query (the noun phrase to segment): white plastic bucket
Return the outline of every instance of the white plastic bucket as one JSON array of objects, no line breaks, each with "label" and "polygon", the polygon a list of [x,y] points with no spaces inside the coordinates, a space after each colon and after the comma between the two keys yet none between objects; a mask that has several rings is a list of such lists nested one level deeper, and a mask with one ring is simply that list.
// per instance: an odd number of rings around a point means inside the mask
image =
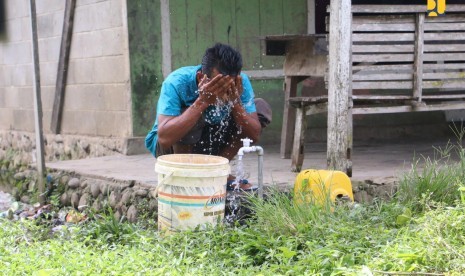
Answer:
[{"label": "white plastic bucket", "polygon": [[159,231],[174,232],[198,227],[203,230],[208,224],[215,225],[222,220],[224,216],[227,178],[230,173],[230,169],[229,160],[222,157],[197,154],[171,154],[158,157],[154,170],[158,173],[158,227]]}]

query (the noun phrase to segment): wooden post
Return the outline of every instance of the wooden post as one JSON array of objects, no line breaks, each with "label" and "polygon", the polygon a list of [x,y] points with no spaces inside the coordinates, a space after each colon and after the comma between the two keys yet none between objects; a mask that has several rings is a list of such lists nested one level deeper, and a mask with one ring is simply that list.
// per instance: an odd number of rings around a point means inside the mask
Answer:
[{"label": "wooden post", "polygon": [[69,57],[71,41],[72,37],[73,21],[75,5],[76,0],[66,0],[64,16],[64,21],[63,26],[59,60],[58,64],[56,86],[54,102],[52,113],[51,126],[51,131],[56,134],[60,133],[64,97],[65,91]]},{"label": "wooden post", "polygon": [[305,130],[307,126],[306,121],[306,106],[301,105],[296,109],[296,113],[295,130],[293,144],[291,159],[292,159],[291,164],[291,172],[300,172],[302,165],[304,156],[304,152],[305,146],[304,147],[305,137]]},{"label": "wooden post", "polygon": [[44,146],[42,129],[42,119],[43,115],[42,110],[41,96],[40,73],[40,67],[38,46],[37,27],[36,9],[35,0],[30,0],[30,8],[32,35],[31,39],[32,41],[33,65],[34,66],[33,77],[34,102],[35,120],[36,141],[36,145],[38,180],[38,186],[39,200],[42,205],[45,201],[45,189],[44,174],[45,170],[44,151]]},{"label": "wooden post", "polygon": [[171,40],[171,35],[170,14],[170,10],[169,6],[170,6],[169,0],[160,0],[160,4],[161,26],[161,35],[162,57],[162,73],[164,79],[172,72],[172,63]]},{"label": "wooden post", "polygon": [[352,19],[351,6],[351,0],[331,0],[330,9],[329,48],[328,94],[328,112],[327,163],[328,169],[332,169],[341,170],[351,176],[352,170],[351,158],[352,146],[352,115],[351,62],[351,23]]},{"label": "wooden post", "polygon": [[294,132],[296,111],[289,103],[289,98],[296,96],[297,92],[297,85],[299,78],[294,76],[285,76],[284,89],[284,103],[283,120],[281,136],[281,146],[280,148],[281,158],[285,159],[289,159],[291,156],[291,151],[293,143]]},{"label": "wooden post", "polygon": [[307,0],[307,33],[310,34],[314,34],[316,33],[315,28],[315,0]]},{"label": "wooden post", "polygon": [[423,13],[416,14],[415,35],[414,61],[413,87],[413,99],[419,104],[422,100],[422,90],[423,68],[423,62],[424,32],[424,28],[425,14]]}]

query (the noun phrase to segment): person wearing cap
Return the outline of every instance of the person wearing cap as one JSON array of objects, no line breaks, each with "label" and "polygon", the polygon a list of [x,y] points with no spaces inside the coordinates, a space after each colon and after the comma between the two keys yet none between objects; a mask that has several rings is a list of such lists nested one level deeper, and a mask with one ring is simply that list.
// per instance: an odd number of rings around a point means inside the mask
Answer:
[{"label": "person wearing cap", "polygon": [[232,160],[242,145],[241,139],[246,137],[258,142],[262,129],[271,122],[271,109],[268,103],[262,99],[255,99],[251,84],[247,76],[241,72],[242,66],[242,59],[240,53],[228,45],[218,43],[207,49],[200,65],[183,67],[172,72],[163,82],[159,99],[157,105],[157,113],[154,125],[145,140],[145,145],[155,157],[173,153],[190,153],[216,155]]}]

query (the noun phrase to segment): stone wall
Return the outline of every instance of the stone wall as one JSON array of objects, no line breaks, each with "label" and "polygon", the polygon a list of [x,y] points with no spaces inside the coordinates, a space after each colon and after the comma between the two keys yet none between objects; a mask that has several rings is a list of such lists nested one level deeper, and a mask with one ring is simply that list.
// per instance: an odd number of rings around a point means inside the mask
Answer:
[{"label": "stone wall", "polygon": [[[46,182],[46,192],[47,202],[58,205],[62,207],[72,207],[81,212],[90,210],[97,213],[111,208],[111,209],[117,220],[127,220],[131,222],[136,222],[139,218],[150,219],[157,219],[157,202],[154,186],[145,185],[131,181],[118,181],[106,179],[99,179],[86,177],[75,174],[71,172],[55,171],[51,171],[47,173]],[[29,168],[17,172],[6,170],[4,166],[0,166],[0,190],[11,193],[15,200],[27,204],[33,204],[38,202],[37,191],[37,172]]]},{"label": "stone wall", "polygon": [[[46,194],[47,202],[54,201],[62,206],[70,206],[82,211],[91,207],[98,212],[105,208],[111,208],[118,219],[125,218],[134,223],[140,216],[156,218],[157,202],[153,194],[154,186],[146,185],[132,181],[125,181],[109,179],[98,179],[94,177],[81,176],[73,172],[48,170],[46,178]],[[38,203],[37,189],[37,172],[34,165],[36,157],[35,152],[35,133],[12,131],[0,131],[0,191],[11,193],[16,200],[28,204]],[[67,159],[77,159],[89,157],[105,156],[124,152],[126,145],[122,139],[114,138],[105,138],[71,135],[55,135],[49,134],[44,137],[46,161],[53,161]]]},{"label": "stone wall", "polygon": [[380,199],[386,201],[390,200],[394,196],[397,191],[399,185],[400,179],[397,177],[380,177],[366,180],[362,182],[354,181],[352,183],[352,187],[354,195],[354,199],[356,202],[371,203],[376,199]]},{"label": "stone wall", "polygon": [[[127,151],[125,141],[117,138],[104,138],[73,135],[56,135],[48,134],[44,136],[45,161],[52,161],[104,156],[120,153]],[[11,167],[8,169],[12,170],[19,167],[26,167],[35,162],[36,156],[35,147],[35,134],[30,132],[6,131],[0,131],[0,161],[8,161]]]},{"label": "stone wall", "polygon": [[113,210],[115,217],[119,220],[123,217],[132,222],[136,222],[141,215],[145,218],[157,218],[157,201],[154,186],[144,186],[131,181],[125,182],[104,180],[82,177],[66,173],[55,172],[52,185],[58,190],[56,194],[59,196],[59,201],[62,206],[70,206],[82,211],[90,208],[96,212],[100,212],[104,208],[110,208]]},{"label": "stone wall", "polygon": [[[47,173],[46,190],[47,202],[63,207],[71,207],[82,212],[87,211],[98,212],[111,210],[117,220],[126,220],[132,222],[136,222],[141,219],[157,219],[158,203],[156,192],[156,186],[136,182],[106,179],[100,179],[79,175],[72,172],[54,170]],[[16,200],[26,204],[33,204],[37,202],[36,171],[29,169],[17,172],[11,172],[0,166],[0,191],[10,192]],[[395,178],[381,178],[358,183],[352,183],[355,202],[371,204],[375,199],[388,200],[394,195],[398,187],[399,179]],[[231,198],[227,197],[226,206]]]},{"label": "stone wall", "polygon": [[[72,40],[61,128],[63,135],[81,135],[107,137],[132,137],[130,81],[129,72],[129,56],[128,49],[126,0],[81,0],[76,2]],[[5,1],[6,17],[6,36],[0,42],[0,130],[34,131],[34,124],[32,74],[33,70],[32,59],[31,32],[29,0],[16,0],[14,1]],[[65,1],[61,0],[36,0],[41,78],[44,132],[49,133],[54,99],[64,14]]]}]

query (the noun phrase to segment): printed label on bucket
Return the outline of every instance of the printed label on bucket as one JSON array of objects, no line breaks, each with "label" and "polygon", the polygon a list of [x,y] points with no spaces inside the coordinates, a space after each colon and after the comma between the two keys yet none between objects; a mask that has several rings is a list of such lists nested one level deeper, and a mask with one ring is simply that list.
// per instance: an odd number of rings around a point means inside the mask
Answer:
[{"label": "printed label on bucket", "polygon": [[159,190],[158,197],[158,210],[159,230],[179,231],[180,230],[198,227],[204,228],[208,224],[216,225],[218,220],[223,218],[224,214],[226,192],[225,189],[216,189],[219,187],[188,187],[170,186],[168,185]]}]

